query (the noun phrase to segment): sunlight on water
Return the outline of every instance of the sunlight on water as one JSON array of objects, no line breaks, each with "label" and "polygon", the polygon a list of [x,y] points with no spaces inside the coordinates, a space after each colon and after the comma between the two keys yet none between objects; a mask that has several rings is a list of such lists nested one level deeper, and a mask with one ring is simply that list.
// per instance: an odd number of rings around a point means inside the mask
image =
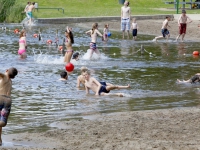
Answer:
[{"label": "sunlight on water", "polygon": [[[64,56],[57,46],[63,45],[64,33],[66,25],[42,25],[26,26],[28,47],[27,52],[27,59],[20,59],[17,52],[18,46],[19,34],[14,34],[13,30],[17,28],[22,29],[22,24],[8,24],[6,30],[0,30],[0,72],[5,72],[6,69],[12,66],[16,67],[20,72],[13,81],[12,101],[13,101],[11,114],[9,118],[8,124],[5,128],[5,134],[9,133],[36,130],[41,130],[41,126],[47,128],[55,122],[64,120],[90,116],[97,114],[114,112],[169,108],[195,106],[199,104],[199,99],[200,93],[198,89],[199,85],[182,85],[176,83],[176,79],[187,79],[197,72],[200,66],[199,57],[193,57],[192,52],[199,49],[199,44],[189,41],[182,43],[160,41],[157,43],[152,41],[153,36],[138,36],[138,41],[126,40],[122,40],[118,33],[113,32],[107,44],[103,43],[99,37],[97,42],[97,46],[100,52],[100,57],[94,52],[90,61],[89,38],[85,33],[85,29],[73,27],[73,30],[75,43],[73,47],[74,52],[79,52],[80,56],[78,61],[72,59],[71,62],[75,66],[74,71],[69,74],[68,80],[64,82],[59,80],[61,72],[65,70]],[[80,89],[76,88],[77,80],[77,76],[80,75],[80,67],[85,66],[91,70],[93,76],[99,81],[103,81],[117,85],[131,85],[131,89],[114,90],[109,93],[123,93],[124,97],[108,96],[96,96],[90,91],[90,95],[86,95],[84,87]],[[54,42],[50,45],[45,42],[50,39],[55,42],[56,31],[59,39],[57,44]],[[42,41],[32,35],[41,31]],[[143,54],[140,50],[142,44],[145,50]]]}]

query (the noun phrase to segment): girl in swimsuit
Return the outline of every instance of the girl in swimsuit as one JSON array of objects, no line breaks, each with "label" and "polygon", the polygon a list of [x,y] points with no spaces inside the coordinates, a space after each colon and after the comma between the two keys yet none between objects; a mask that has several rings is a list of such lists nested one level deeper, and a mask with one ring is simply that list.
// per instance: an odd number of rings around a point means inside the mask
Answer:
[{"label": "girl in swimsuit", "polygon": [[66,49],[67,49],[64,57],[64,61],[65,63],[69,63],[73,54],[72,45],[74,42],[73,34],[72,33],[71,29],[67,27],[65,33],[66,39],[65,46],[66,44]]},{"label": "girl in swimsuit", "polygon": [[85,33],[91,36],[90,49],[91,49],[90,58],[91,59],[93,52],[98,53],[96,54],[100,55],[100,53],[98,49],[96,47],[97,35],[101,36],[103,41],[103,36],[98,30],[98,23],[94,23],[91,30],[90,30]]},{"label": "girl in swimsuit", "polygon": [[108,36],[109,28],[109,24],[105,24],[105,26],[103,32],[104,41],[107,42],[108,40]]},{"label": "girl in swimsuit", "polygon": [[21,56],[19,57],[23,59],[27,57],[26,52],[27,45],[26,40],[26,33],[24,29],[22,32],[21,30],[20,36],[19,43],[19,47],[18,54]]}]

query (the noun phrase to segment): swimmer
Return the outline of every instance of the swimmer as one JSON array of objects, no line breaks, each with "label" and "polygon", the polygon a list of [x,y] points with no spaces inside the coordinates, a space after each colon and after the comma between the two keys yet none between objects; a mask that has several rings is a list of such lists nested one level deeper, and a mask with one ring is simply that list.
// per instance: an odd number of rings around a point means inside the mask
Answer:
[{"label": "swimmer", "polygon": [[99,95],[106,96],[104,95],[111,96],[118,96],[123,97],[123,93],[110,93],[109,94],[110,90],[119,89],[125,89],[130,88],[130,85],[124,86],[113,85],[109,83],[104,82],[100,82],[95,79],[95,78],[90,76],[90,72],[88,71],[87,71],[83,73],[83,75],[85,78],[85,84],[86,94],[88,94],[90,89],[94,92],[95,92],[95,95]]},{"label": "swimmer", "polygon": [[162,36],[154,37],[156,38],[152,41],[156,41],[157,43],[157,40],[162,38],[166,38],[167,41],[170,36],[170,34],[168,28],[169,27],[170,27],[168,23],[170,21],[170,17],[168,16],[166,16],[166,18],[163,22],[161,30]]},{"label": "swimmer", "polygon": [[177,80],[178,83],[192,83],[190,84],[198,83],[199,82],[200,84],[200,73],[195,74],[192,78],[191,78],[187,80],[182,80],[182,81],[178,79]]},{"label": "swimmer", "polygon": [[85,86],[85,77],[83,75],[84,72],[88,71],[88,68],[86,67],[81,67],[80,71],[81,69],[81,76],[80,74],[77,78],[77,88],[78,88],[82,87],[80,86],[81,84]]},{"label": "swimmer", "polygon": [[100,57],[100,53],[96,46],[97,36],[98,35],[102,37],[102,41],[103,40],[103,36],[98,30],[98,23],[94,23],[91,30],[90,30],[85,33],[91,36],[90,49],[91,49],[90,58],[91,60],[92,55],[94,52],[98,54]]},{"label": "swimmer", "polygon": [[66,71],[62,71],[60,74],[61,78],[58,80],[65,81],[68,79],[68,75]]},{"label": "swimmer", "polygon": [[73,53],[72,44],[74,44],[74,39],[72,31],[72,29],[67,27],[65,33],[66,39],[65,43],[66,49],[67,49],[64,57],[64,61],[65,63],[69,63],[71,59]]},{"label": "swimmer", "polygon": [[27,47],[26,38],[26,34],[25,30],[23,30],[20,32],[19,47],[18,54],[21,56],[19,57],[23,59],[27,57],[26,51]]},{"label": "swimmer", "polygon": [[5,127],[7,123],[8,117],[10,113],[11,107],[12,102],[11,97],[12,82],[11,79],[14,79],[18,72],[16,68],[8,68],[5,73],[0,73],[0,116],[1,114],[0,121],[0,145],[2,145],[2,137],[1,139],[2,131],[2,127]]},{"label": "swimmer", "polygon": [[75,54],[74,52],[72,59],[76,60],[77,62],[79,59],[79,55],[80,55],[77,51]]}]

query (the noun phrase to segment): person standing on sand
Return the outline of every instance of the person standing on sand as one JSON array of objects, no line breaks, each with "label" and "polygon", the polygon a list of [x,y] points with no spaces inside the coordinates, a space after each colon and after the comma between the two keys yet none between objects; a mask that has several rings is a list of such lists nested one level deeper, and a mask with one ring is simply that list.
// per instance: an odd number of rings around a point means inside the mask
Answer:
[{"label": "person standing on sand", "polygon": [[157,42],[158,39],[163,38],[167,38],[168,41],[168,39],[170,36],[170,35],[169,31],[167,27],[171,27],[168,25],[169,20],[170,22],[170,17],[166,16],[166,18],[163,22],[163,24],[161,30],[162,36],[155,37],[155,39],[153,41],[155,40]]},{"label": "person standing on sand", "polygon": [[30,19],[29,18],[28,24],[31,25],[33,21],[33,16],[32,12],[34,8],[35,10],[34,4],[35,6],[35,2],[33,2],[28,8],[28,9],[27,13]]},{"label": "person standing on sand", "polygon": [[2,137],[1,139],[2,131],[2,127],[5,127],[7,123],[8,117],[10,113],[12,101],[10,96],[11,96],[12,83],[11,79],[14,79],[18,72],[16,68],[8,68],[5,73],[0,73],[0,145],[2,145]]},{"label": "person standing on sand", "polygon": [[110,93],[109,94],[110,90],[119,89],[125,89],[130,88],[130,85],[124,86],[113,85],[109,83],[104,82],[100,82],[95,79],[95,78],[90,76],[90,72],[89,71],[85,71],[83,74],[83,75],[85,79],[85,84],[86,94],[90,93],[89,92],[89,88],[90,89],[94,92],[95,92],[96,97],[97,96],[99,95],[104,96],[118,96],[123,97],[123,93]]},{"label": "person standing on sand", "polygon": [[130,2],[129,4],[129,1],[125,1],[124,4],[125,5],[121,7],[121,24],[122,36],[124,40],[125,29],[127,32],[127,36],[129,40],[130,21],[131,15],[131,10],[129,6]]},{"label": "person standing on sand", "polygon": [[179,35],[177,36],[176,40],[177,42],[179,38],[182,34],[182,38],[181,41],[183,42],[186,32],[187,24],[192,22],[192,20],[186,15],[186,11],[184,10],[182,10],[182,14],[179,18],[178,20],[179,30]]}]

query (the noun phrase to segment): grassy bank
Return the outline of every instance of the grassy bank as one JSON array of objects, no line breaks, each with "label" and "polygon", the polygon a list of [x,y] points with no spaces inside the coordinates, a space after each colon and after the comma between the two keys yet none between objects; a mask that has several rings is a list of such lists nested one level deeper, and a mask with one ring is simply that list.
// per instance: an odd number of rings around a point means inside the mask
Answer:
[{"label": "grassy bank", "polygon": [[[120,3],[119,5],[119,0],[64,0],[66,1],[60,0],[37,0],[34,2],[38,3],[39,8],[43,7],[48,8],[63,8],[64,10],[64,15],[61,10],[59,11],[56,9],[39,9],[39,11],[34,11],[34,16],[38,18],[43,18],[64,17],[81,17],[102,16],[119,16],[120,14],[120,9],[122,5]],[[132,15],[143,15],[164,14],[173,14],[177,12],[174,8],[173,10],[174,5],[167,5],[162,1],[164,0],[130,0],[130,6],[132,11]],[[25,7],[27,0],[17,0],[15,5],[21,5]],[[188,10],[188,13],[197,14],[195,13],[200,13],[200,9],[195,9],[193,10]],[[166,8],[170,8],[171,9],[166,9]],[[186,7],[190,7],[188,6],[186,5]],[[190,0],[185,0],[188,1]]]}]

